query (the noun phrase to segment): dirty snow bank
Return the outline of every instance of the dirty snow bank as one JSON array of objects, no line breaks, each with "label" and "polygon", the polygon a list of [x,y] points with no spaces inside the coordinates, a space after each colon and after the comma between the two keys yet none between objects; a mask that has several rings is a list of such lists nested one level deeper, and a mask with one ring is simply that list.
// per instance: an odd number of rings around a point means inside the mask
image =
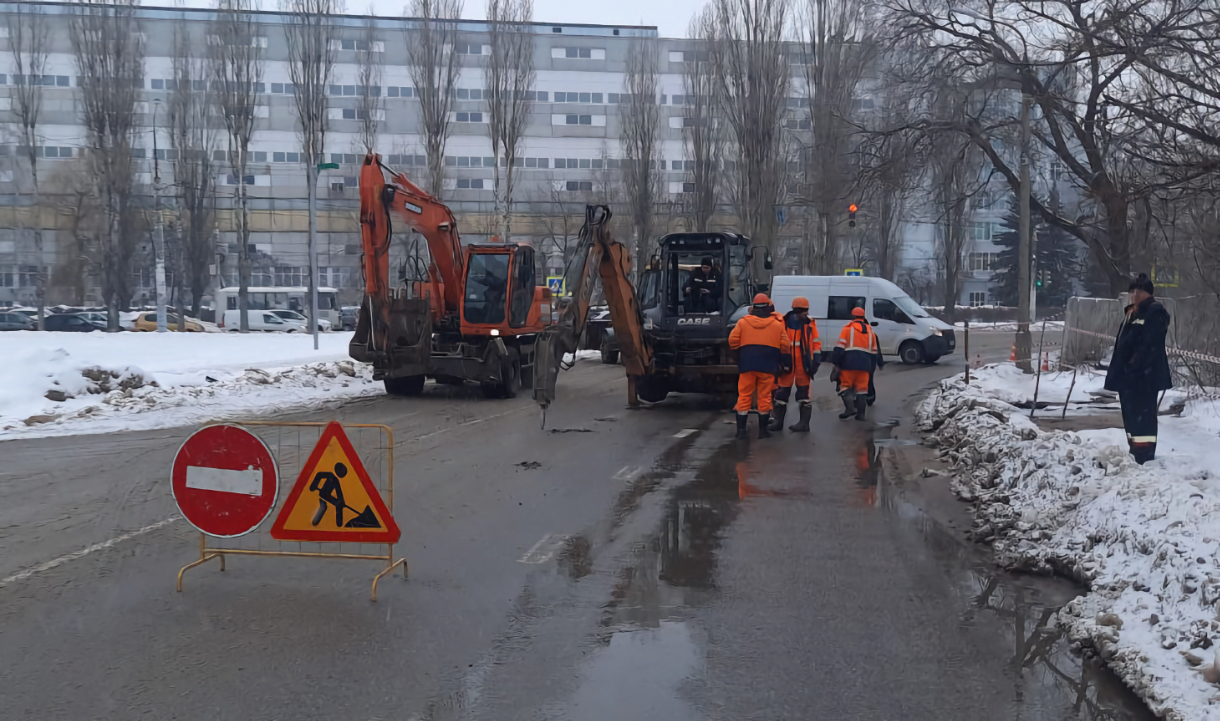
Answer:
[{"label": "dirty snow bank", "polygon": [[3,334],[7,361],[0,379],[0,438],[79,434],[172,427],[217,419],[229,419],[316,408],[343,399],[382,392],[367,367],[345,359],[350,332],[321,335],[319,351],[313,351],[311,337],[280,334],[162,334],[140,333],[97,334],[14,332]]},{"label": "dirty snow bank", "polygon": [[1215,401],[1193,401],[1186,406],[1187,419],[1163,419],[1158,459],[1140,468],[1131,460],[1125,448],[1109,444],[1115,433],[1041,432],[1022,411],[957,378],[943,382],[918,409],[920,426],[954,468],[953,489],[961,498],[975,502],[974,538],[993,544],[1001,563],[1032,570],[1052,570],[1081,580],[1090,590],[1060,611],[1056,619],[1076,643],[1093,648],[1156,713],[1173,720],[1220,719],[1220,593],[1220,455],[1214,450],[1220,437],[1220,408]]}]

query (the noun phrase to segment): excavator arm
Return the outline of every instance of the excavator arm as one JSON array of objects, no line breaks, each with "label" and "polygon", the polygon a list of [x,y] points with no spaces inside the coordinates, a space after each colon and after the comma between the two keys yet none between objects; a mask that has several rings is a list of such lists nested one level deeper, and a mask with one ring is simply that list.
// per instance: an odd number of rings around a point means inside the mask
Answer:
[{"label": "excavator arm", "polygon": [[586,325],[595,282],[600,279],[623,363],[629,377],[641,376],[650,371],[652,364],[652,351],[644,332],[644,319],[629,278],[630,257],[625,248],[612,237],[609,227],[611,212],[607,206],[598,205],[586,207],[586,220],[579,233],[577,248],[565,273],[565,287],[571,291],[571,297],[557,301],[559,307],[557,323],[539,336],[536,357],[534,399],[545,410],[554,399],[557,379],[564,354],[575,354]]},{"label": "excavator arm", "polygon": [[[375,308],[388,308],[391,292],[389,257],[392,235],[392,218],[400,219],[426,239],[431,259],[428,271],[435,297],[440,296],[443,302],[433,309],[438,318],[458,314],[464,280],[464,256],[455,218],[447,206],[409,181],[405,175],[394,171],[381,164],[379,155],[370,152],[364,159],[359,180],[361,206],[360,211],[366,290]],[[384,180],[387,172],[391,181]]]}]

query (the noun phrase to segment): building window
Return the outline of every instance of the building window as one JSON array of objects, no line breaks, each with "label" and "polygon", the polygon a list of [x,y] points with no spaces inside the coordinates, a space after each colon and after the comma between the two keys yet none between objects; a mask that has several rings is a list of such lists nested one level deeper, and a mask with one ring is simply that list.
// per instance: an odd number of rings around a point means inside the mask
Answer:
[{"label": "building window", "polygon": [[457,94],[457,99],[462,100],[483,100],[483,89],[471,89],[459,88],[456,90]]},{"label": "building window", "polygon": [[570,192],[592,192],[592,181],[566,181],[566,190]]},{"label": "building window", "polygon": [[968,294],[970,308],[971,307],[979,307],[986,304],[986,291],[973,291]]},{"label": "building window", "polygon": [[992,252],[972,252],[969,256],[970,267],[971,271],[989,271],[993,270],[998,262],[999,254]]},{"label": "building window", "polygon": [[484,179],[457,179],[457,189],[484,189]]},{"label": "building window", "polygon": [[308,276],[308,269],[300,267],[274,267],[274,285],[282,287],[301,287],[306,284]]},{"label": "building window", "polygon": [[389,86],[387,89],[387,93],[388,97],[396,97],[409,98],[414,97],[414,91],[412,87],[406,86]]},{"label": "building window", "polygon": [[526,91],[526,101],[549,102],[549,91]]},{"label": "building window", "polygon": [[456,54],[473,55],[481,55],[485,53],[483,44],[473,43],[458,43],[454,45]]},{"label": "building window", "polygon": [[426,156],[422,155],[406,154],[392,154],[387,157],[387,163],[393,166],[420,167],[426,167]]},{"label": "building window", "polygon": [[858,110],[870,111],[874,109],[875,105],[873,98],[857,98],[852,101],[853,110]]},{"label": "building window", "polygon": [[[790,118],[785,121],[785,127],[790,130],[798,130],[805,131],[811,129],[811,121],[808,119],[802,119]],[[697,120],[693,118],[684,118],[684,120]]]},{"label": "building window", "polygon": [[998,223],[990,222],[975,222],[970,225],[969,231],[971,240],[986,242],[991,241],[997,233]]},{"label": "building window", "polygon": [[456,115],[455,122],[462,123],[483,123],[483,113],[479,112],[459,112],[454,115]]}]

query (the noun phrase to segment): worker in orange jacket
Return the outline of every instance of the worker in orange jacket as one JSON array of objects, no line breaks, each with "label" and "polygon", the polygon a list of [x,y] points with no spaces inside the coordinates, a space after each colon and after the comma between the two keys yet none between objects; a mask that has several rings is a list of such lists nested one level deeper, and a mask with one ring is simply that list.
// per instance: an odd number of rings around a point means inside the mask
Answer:
[{"label": "worker in orange jacket", "polygon": [[809,301],[803,297],[795,297],[792,302],[792,310],[783,316],[786,331],[792,348],[793,362],[791,368],[779,378],[778,387],[775,392],[770,431],[781,431],[786,409],[793,385],[797,387],[796,398],[799,408],[799,421],[788,428],[792,431],[808,433],[812,410],[810,392],[811,379],[815,376],[820,364],[821,344],[816,323],[809,315]]},{"label": "worker in orange jacket", "polygon": [[747,439],[747,424],[753,396],[757,394],[759,417],[759,438],[767,438],[776,376],[791,367],[792,358],[789,339],[784,327],[783,319],[774,311],[774,307],[767,295],[760,293],[754,297],[750,313],[737,322],[729,337],[729,346],[738,352],[739,381],[738,386],[739,397],[735,409],[737,413],[737,439]]},{"label": "worker in orange jacket", "polygon": [[854,413],[858,421],[865,420],[870,377],[874,369],[884,366],[876,334],[870,326],[863,308],[857,307],[852,310],[853,319],[844,326],[832,355],[832,362],[836,367],[831,379],[839,382],[839,393],[845,405],[845,411],[839,415],[839,419],[847,419]]}]

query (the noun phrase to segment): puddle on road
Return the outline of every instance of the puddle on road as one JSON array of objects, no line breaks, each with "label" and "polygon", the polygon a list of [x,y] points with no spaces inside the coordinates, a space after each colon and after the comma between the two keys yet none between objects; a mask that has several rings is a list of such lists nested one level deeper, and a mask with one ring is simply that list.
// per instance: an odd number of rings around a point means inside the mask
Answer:
[{"label": "puddle on road", "polygon": [[[752,479],[744,446],[729,442],[708,457],[692,480],[670,489],[660,527],[633,547],[631,561],[622,567],[603,611],[597,650],[581,670],[581,681],[572,695],[555,707],[565,719],[606,719],[609,708],[613,718],[699,718],[693,703],[704,662],[704,645],[689,620],[718,593],[716,568],[721,541],[746,504],[806,498],[807,492],[764,487]],[[1107,719],[1114,721],[1152,721],[1156,717],[1102,663],[1073,655],[1063,634],[1052,624],[1053,613],[1080,592],[1072,583],[1001,573],[992,564],[987,549],[962,540],[908,501],[882,477],[880,455],[884,448],[912,442],[890,438],[894,426],[881,424],[854,454],[856,476],[843,479],[851,507],[873,507],[910,531],[942,568],[958,600],[961,625],[999,627],[1011,655],[1005,659],[1014,701],[1030,718]],[[684,466],[681,452],[675,452],[657,473],[628,484],[615,511],[619,517],[633,511],[642,497]],[[579,543],[560,558],[560,565],[572,579],[589,572],[581,560],[588,550]]]}]

